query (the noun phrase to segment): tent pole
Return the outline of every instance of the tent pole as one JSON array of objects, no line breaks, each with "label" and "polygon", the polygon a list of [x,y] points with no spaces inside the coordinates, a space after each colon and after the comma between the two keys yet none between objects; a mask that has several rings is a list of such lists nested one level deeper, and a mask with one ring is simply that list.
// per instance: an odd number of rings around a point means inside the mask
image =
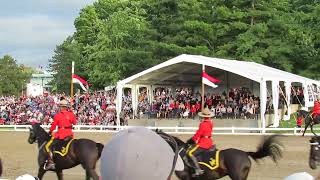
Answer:
[{"label": "tent pole", "polygon": [[265,117],[266,105],[266,95],[267,97],[266,91],[267,87],[266,85],[266,81],[264,81],[263,78],[260,82],[260,111],[262,131],[261,133],[263,134],[267,131],[265,130],[266,126],[266,121]]}]

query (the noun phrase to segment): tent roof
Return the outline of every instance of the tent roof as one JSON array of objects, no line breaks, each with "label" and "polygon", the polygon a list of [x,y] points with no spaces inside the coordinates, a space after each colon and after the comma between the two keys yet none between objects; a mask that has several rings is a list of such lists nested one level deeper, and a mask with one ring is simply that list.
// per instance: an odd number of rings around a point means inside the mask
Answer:
[{"label": "tent roof", "polygon": [[307,83],[311,84],[311,83],[319,85],[320,82],[307,78],[287,72],[277,69],[253,62],[241,61],[207,57],[198,55],[189,55],[183,54],[141,72],[118,82],[119,85],[132,84],[177,84],[198,84],[201,77],[202,65],[206,65],[206,67],[211,67],[210,75],[214,76],[225,71],[233,73],[252,80],[257,82],[268,81],[268,80],[273,81],[275,80],[280,81]]}]

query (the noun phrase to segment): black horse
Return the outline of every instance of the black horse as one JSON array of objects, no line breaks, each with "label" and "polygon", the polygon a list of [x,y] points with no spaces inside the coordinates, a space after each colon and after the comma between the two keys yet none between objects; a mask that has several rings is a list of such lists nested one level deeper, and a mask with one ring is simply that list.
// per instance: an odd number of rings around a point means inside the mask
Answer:
[{"label": "black horse", "polygon": [[[68,153],[64,156],[54,154],[54,160],[56,165],[56,169],[55,171],[59,180],[63,180],[63,172],[62,174],[63,169],[68,169],[76,166],[80,164],[86,171],[86,178],[87,180],[91,178],[95,180],[99,180],[99,177],[95,171],[96,163],[100,157],[102,151],[104,146],[101,144],[88,139],[76,139],[71,142],[70,147]],[[44,148],[46,143],[50,140],[51,136],[38,124],[34,124],[30,130],[28,141],[31,145],[32,144],[37,141],[39,150],[38,159],[39,168],[38,171],[38,178],[41,180],[46,171],[43,168],[46,160],[48,156],[48,154]]]},{"label": "black horse", "polygon": [[310,144],[309,162],[309,165],[311,169],[316,169],[319,164],[320,166],[320,137],[318,136],[314,136],[316,137],[313,137],[309,140]]},{"label": "black horse", "polygon": [[304,119],[305,127],[304,131],[302,136],[304,136],[305,133],[308,127],[310,126],[312,134],[313,133],[316,137],[317,135],[313,130],[313,126],[320,123],[320,122],[316,121],[312,118],[311,112],[303,110],[298,110],[297,113],[298,118],[301,117]]},{"label": "black horse", "polygon": [[[200,180],[206,180],[219,179],[223,177],[228,175],[232,180],[246,180],[248,176],[251,166],[251,162],[249,157],[252,157],[255,161],[265,157],[270,156],[275,163],[282,157],[282,145],[277,139],[277,135],[273,135],[264,139],[256,152],[247,152],[232,148],[223,150],[220,151],[219,164],[219,168],[212,170],[206,166],[201,164],[200,167],[204,170],[204,174],[198,177],[192,177],[193,172],[193,168],[190,168],[187,161],[185,157],[186,151],[188,147],[183,141],[176,137],[172,136],[170,137],[174,138],[179,147],[179,153],[182,159],[184,159],[185,169],[182,171],[175,171],[176,176],[180,179],[185,180],[191,180],[195,179]],[[174,145],[172,142],[167,140],[169,135],[163,132],[157,130],[156,132],[174,149]]]},{"label": "black horse", "polygon": [[0,177],[1,177],[3,170],[1,157],[0,159]]}]

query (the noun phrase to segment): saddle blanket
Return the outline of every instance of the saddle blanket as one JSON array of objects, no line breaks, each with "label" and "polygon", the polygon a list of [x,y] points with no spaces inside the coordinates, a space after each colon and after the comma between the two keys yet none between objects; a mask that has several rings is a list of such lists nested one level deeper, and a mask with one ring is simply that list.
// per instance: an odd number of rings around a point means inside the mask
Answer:
[{"label": "saddle blanket", "polygon": [[211,170],[214,170],[218,168],[219,166],[219,160],[220,154],[220,150],[216,150],[214,151],[207,151],[200,154],[199,155],[197,158],[198,159],[198,163],[205,166]]},{"label": "saddle blanket", "polygon": [[[57,142],[55,144],[53,148],[54,149],[53,153],[55,154],[59,154],[60,156],[64,156],[68,154],[70,147],[71,143],[76,139],[70,138],[66,140],[60,140]],[[51,144],[53,140],[52,138],[47,144],[46,146],[46,150],[48,153],[49,149],[48,151],[49,148],[48,146],[49,142]]]}]

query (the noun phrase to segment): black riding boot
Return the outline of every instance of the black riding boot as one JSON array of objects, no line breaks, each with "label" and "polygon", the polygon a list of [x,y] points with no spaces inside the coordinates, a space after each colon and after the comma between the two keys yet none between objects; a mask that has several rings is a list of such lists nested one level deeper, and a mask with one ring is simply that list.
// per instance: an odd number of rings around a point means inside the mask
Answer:
[{"label": "black riding boot", "polygon": [[44,165],[44,168],[42,169],[47,170],[55,170],[55,163],[53,161],[53,156],[52,152],[49,152],[49,156],[47,160]]},{"label": "black riding boot", "polygon": [[197,157],[191,156],[190,158],[193,164],[193,166],[195,169],[195,174],[194,172],[193,176],[199,176],[203,174],[204,172],[200,167],[197,159],[195,158]]}]

